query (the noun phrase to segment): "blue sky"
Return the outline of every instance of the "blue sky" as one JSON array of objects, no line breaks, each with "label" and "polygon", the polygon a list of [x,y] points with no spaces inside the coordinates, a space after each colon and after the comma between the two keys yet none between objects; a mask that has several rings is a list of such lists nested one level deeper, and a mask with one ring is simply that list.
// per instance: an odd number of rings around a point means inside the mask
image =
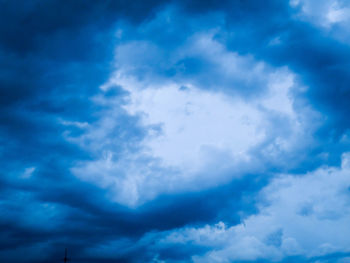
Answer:
[{"label": "blue sky", "polygon": [[350,164],[350,3],[344,0],[190,1],[132,1],[0,0],[0,174],[0,259],[5,262],[59,262],[67,246],[71,262],[90,263],[161,263],[301,262],[334,263],[350,263]]}]

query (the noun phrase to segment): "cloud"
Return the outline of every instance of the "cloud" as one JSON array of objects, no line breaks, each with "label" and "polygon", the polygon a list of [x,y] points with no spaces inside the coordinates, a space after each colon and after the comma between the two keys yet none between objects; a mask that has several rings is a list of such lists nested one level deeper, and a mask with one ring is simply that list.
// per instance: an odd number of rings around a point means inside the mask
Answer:
[{"label": "cloud", "polygon": [[[303,90],[295,82],[295,75],[286,68],[274,69],[247,56],[242,56],[227,50],[209,34],[202,33],[193,36],[176,50],[169,53],[151,42],[130,42],[117,47],[116,60],[118,69],[101,88],[102,93],[121,88],[126,94],[122,102],[119,97],[96,96],[95,101],[108,107],[98,122],[90,126],[79,138],[69,138],[92,152],[97,157],[94,161],[80,162],[71,171],[79,178],[109,190],[111,198],[119,203],[130,206],[136,206],[152,199],[163,193],[174,193],[186,191],[195,191],[222,184],[245,174],[265,169],[268,163],[274,165],[281,161],[280,155],[293,154],[313,144],[310,136],[317,126],[319,118],[316,113],[303,117],[304,112],[313,113],[308,104],[296,110],[294,93]],[[120,148],[121,142],[113,136],[113,132],[119,126],[121,114],[135,119],[133,129],[143,131],[130,148]],[[167,64],[168,69],[176,68],[185,60],[198,60],[203,69],[192,73],[183,72],[170,76],[158,71],[159,65]],[[217,91],[205,84],[209,78],[217,80],[211,84]],[[256,95],[249,95],[247,89],[256,90]],[[309,124],[309,117],[313,119],[313,124]],[[134,54],[127,57],[123,54]]]},{"label": "cloud", "polygon": [[198,228],[183,228],[168,234],[159,241],[160,243],[185,245],[189,243],[204,246],[211,249],[203,256],[193,256],[193,262],[231,262],[235,260],[252,260],[263,259],[278,261],[291,256],[300,256],[311,259],[334,253],[349,253],[349,235],[346,231],[350,215],[349,205],[349,170],[350,156],[347,152],[343,157],[342,166],[338,168],[334,167],[324,167],[304,175],[282,174],[276,178],[260,192],[259,213],[249,217],[241,224],[230,227],[221,222],[214,225],[208,225]]},{"label": "cloud", "polygon": [[[350,255],[344,247],[349,244],[346,237],[336,236],[335,231],[346,232],[347,207],[345,190],[347,166],[339,167],[342,154],[349,151],[349,59],[348,4],[344,1],[302,1],[293,5],[288,1],[132,1],[7,1],[0,1],[0,157],[0,258],[9,262],[52,262],[62,257],[65,247],[69,247],[69,256],[76,262],[183,262],[236,259],[248,261],[317,262],[345,262]],[[292,225],[285,214],[297,221]]]},{"label": "cloud", "polygon": [[302,0],[300,1],[291,1],[290,3],[293,8],[297,10],[296,18],[302,20],[306,21],[318,27],[328,35],[335,39],[342,42],[349,43],[350,39],[350,32],[347,26],[350,20],[350,14],[349,16],[350,6],[347,1],[330,1],[326,0],[322,1],[306,1]]},{"label": "cloud", "polygon": [[307,19],[311,22],[323,27],[328,28],[337,23],[341,23],[345,22],[349,18],[347,14],[348,10],[348,5],[347,7],[346,1],[327,1],[329,0],[321,1],[306,1],[302,0],[302,1],[296,0],[298,1],[290,1],[291,7],[300,7],[300,14],[301,18]]}]

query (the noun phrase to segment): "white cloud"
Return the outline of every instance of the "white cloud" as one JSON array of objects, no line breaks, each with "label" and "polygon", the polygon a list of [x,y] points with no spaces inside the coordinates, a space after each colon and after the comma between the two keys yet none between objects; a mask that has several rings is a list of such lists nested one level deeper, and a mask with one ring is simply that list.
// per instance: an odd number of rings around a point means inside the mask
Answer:
[{"label": "white cloud", "polygon": [[300,10],[297,17],[300,19],[307,21],[321,28],[335,38],[339,40],[344,41],[348,43],[350,42],[350,32],[348,27],[350,20],[350,2],[342,0],[292,0],[290,2],[291,6]]},{"label": "white cloud", "polygon": [[[272,69],[248,56],[242,56],[226,50],[221,44],[213,40],[213,33],[194,35],[188,43],[172,53],[173,57],[169,59],[174,65],[186,57],[199,57],[217,67],[215,76],[221,75],[231,81],[217,83],[222,86],[215,92],[211,89],[207,89],[199,79],[203,78],[203,72],[191,77],[183,76],[168,77],[154,71],[155,64],[148,64],[148,60],[154,56],[156,63],[165,63],[160,57],[170,57],[153,45],[142,42],[139,46],[135,42],[118,47],[117,54],[118,68],[108,82],[101,87],[102,93],[119,86],[129,93],[123,104],[119,98],[107,98],[100,96],[95,98],[96,102],[108,107],[97,123],[86,126],[86,132],[79,138],[67,138],[82,145],[98,156],[96,160],[77,164],[71,171],[82,180],[89,181],[109,190],[114,201],[131,206],[136,206],[154,198],[160,194],[184,191],[195,191],[224,183],[247,172],[260,171],[264,170],[264,160],[256,157],[254,151],[258,151],[271,163],[279,163],[281,156],[286,156],[312,143],[310,136],[316,124],[300,113],[307,109],[302,107],[296,112],[291,91],[298,88],[294,81],[295,76],[286,68]],[[120,142],[113,139],[113,131],[123,124],[119,122],[118,115],[124,110],[128,115],[138,117],[147,134],[132,150],[126,149],[117,153]],[[239,89],[245,89],[247,82],[249,87],[260,95],[248,96]],[[149,68],[142,78],[137,75],[138,70],[144,70],[145,63]],[[129,58],[123,55],[125,50],[136,57]],[[249,79],[257,79],[262,81],[248,83]],[[263,86],[250,87],[258,84]],[[143,52],[148,55],[142,57]]]},{"label": "white cloud", "polygon": [[340,23],[344,22],[350,18],[349,9],[349,5],[346,1],[336,0],[299,0],[297,1],[290,1],[291,6],[300,8],[300,16],[306,19],[310,19],[310,21],[314,23],[327,28],[333,25],[333,24]]},{"label": "white cloud", "polygon": [[190,172],[200,170],[212,157],[210,151],[214,151],[231,154],[233,160],[244,160],[248,158],[247,151],[264,139],[264,132],[263,117],[259,110],[240,100],[228,99],[225,95],[206,92],[192,87],[187,87],[184,91],[177,85],[170,85],[160,88],[151,88],[139,90],[134,87],[126,87],[130,93],[131,101],[125,108],[132,115],[141,113],[144,126],[160,124],[162,129],[161,134],[147,138],[144,142],[145,154],[159,158],[163,161],[165,166],[174,166]]},{"label": "white cloud", "polygon": [[21,175],[20,177],[24,179],[28,179],[31,178],[36,169],[36,167],[27,167]]},{"label": "white cloud", "polygon": [[260,258],[278,261],[287,256],[300,255],[307,257],[315,257],[337,252],[349,252],[350,242],[350,230],[349,226],[350,218],[350,154],[344,154],[341,168],[325,167],[304,175],[281,175],[275,179],[265,188],[260,193],[261,197],[260,212],[247,218],[244,223],[228,228],[223,222],[212,226],[207,225],[201,228],[184,228],[169,234],[159,241],[160,243],[173,244],[178,243],[185,244],[189,242],[200,245],[211,247],[211,251],[203,256],[194,256],[193,262],[232,262],[232,260],[252,260]]}]

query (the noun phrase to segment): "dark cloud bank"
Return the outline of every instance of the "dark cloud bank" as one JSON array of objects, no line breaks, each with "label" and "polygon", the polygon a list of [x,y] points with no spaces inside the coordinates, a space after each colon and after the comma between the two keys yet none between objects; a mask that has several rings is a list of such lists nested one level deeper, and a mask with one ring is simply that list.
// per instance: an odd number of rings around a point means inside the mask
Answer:
[{"label": "dark cloud bank", "polygon": [[[115,30],[118,23],[130,29],[127,38],[132,39],[142,38],[151,40],[167,49],[182,44],[193,31],[210,26],[211,20],[202,18],[219,12],[225,18],[215,38],[229,49],[242,55],[249,54],[274,66],[287,66],[301,77],[299,81],[310,87],[303,98],[328,117],[314,136],[319,142],[300,165],[292,169],[301,172],[311,170],[322,164],[338,165],[341,154],[350,146],[340,142],[341,136],[349,127],[350,71],[350,46],[323,35],[317,28],[307,23],[295,20],[293,16],[296,10],[291,8],[286,1],[77,1],[11,1],[1,0],[0,5],[0,126],[1,175],[0,180],[0,262],[59,262],[63,255],[64,248],[68,247],[72,262],[151,262],[156,252],[164,262],[190,262],[192,254],[204,254],[208,248],[194,245],[181,245],[165,247],[158,247],[149,240],[137,242],[145,234],[160,231],[168,231],[185,226],[196,226],[224,221],[229,225],[239,224],[243,218],[256,212],[255,193],[268,183],[270,177],[269,173],[249,175],[222,186],[215,187],[201,192],[163,195],[136,208],[129,208],[110,201],[103,190],[93,185],[81,181],[72,175],[69,168],[78,160],[89,160],[94,158],[90,153],[66,140],[63,135],[66,129],[60,124],[60,120],[95,123],[103,106],[98,106],[88,99],[99,93],[98,87],[106,81],[114,68],[113,61],[115,46],[122,40],[115,38]],[[176,8],[181,16],[174,22],[174,28],[187,17],[198,18],[198,25],[169,33],[147,32],[143,34],[132,30],[154,19],[157,13],[170,6]],[[120,119],[125,124],[113,134],[120,139],[120,148],[129,147],[127,139],[136,144],[145,136],[138,119],[121,112]],[[105,245],[115,240],[122,240],[107,256],[89,249]],[[36,167],[30,180],[20,179],[28,167]],[[276,47],[267,45],[275,36],[281,36],[282,43]],[[324,259],[332,262],[347,255],[341,254],[330,254]],[[283,262],[315,261],[317,259],[287,258]],[[317,158],[318,154],[326,151],[329,155],[327,162]],[[81,132],[80,128],[70,127],[69,133],[78,136]],[[122,101],[124,93],[117,91],[113,96],[120,96]],[[166,31],[163,25],[159,25],[159,31]],[[281,168],[271,167],[272,172]],[[204,19],[209,25],[201,24]]]}]

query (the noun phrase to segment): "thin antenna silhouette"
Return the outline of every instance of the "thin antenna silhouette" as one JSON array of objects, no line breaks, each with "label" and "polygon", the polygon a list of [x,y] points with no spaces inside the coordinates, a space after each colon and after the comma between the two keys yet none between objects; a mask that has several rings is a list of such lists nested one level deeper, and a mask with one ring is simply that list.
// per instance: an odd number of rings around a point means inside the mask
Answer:
[{"label": "thin antenna silhouette", "polygon": [[65,263],[66,263],[70,260],[69,259],[67,256],[67,247],[65,250],[65,256],[63,260]]}]

